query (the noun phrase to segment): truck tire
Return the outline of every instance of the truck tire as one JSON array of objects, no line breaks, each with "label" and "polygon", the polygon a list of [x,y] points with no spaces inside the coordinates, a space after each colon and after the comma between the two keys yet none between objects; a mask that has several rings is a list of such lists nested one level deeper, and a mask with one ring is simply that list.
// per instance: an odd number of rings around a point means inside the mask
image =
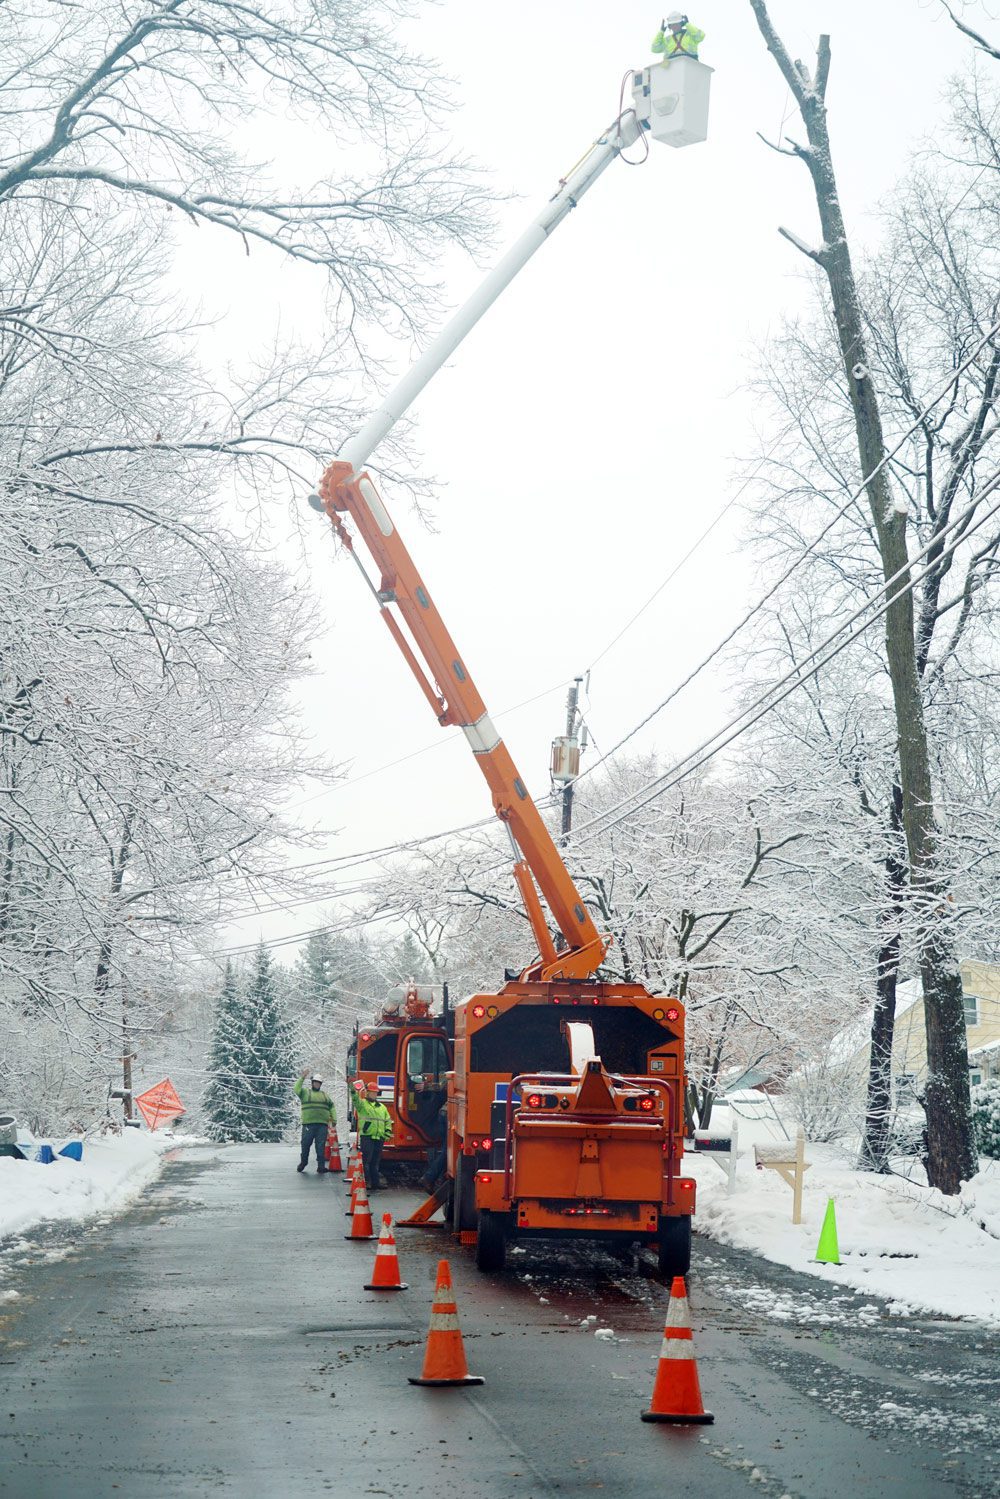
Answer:
[{"label": "truck tire", "polygon": [[691,1255],[691,1218],[687,1216],[660,1217],[657,1250],[659,1274],[666,1278],[686,1275],[690,1269]]},{"label": "truck tire", "polygon": [[506,1216],[484,1209],[478,1214],[476,1249],[476,1266],[482,1273],[494,1273],[504,1270],[506,1254]]},{"label": "truck tire", "polygon": [[453,1190],[452,1217],[453,1230],[457,1233],[470,1231],[477,1228],[477,1219],[475,1201],[475,1163],[472,1158],[459,1154],[456,1160],[456,1172]]}]

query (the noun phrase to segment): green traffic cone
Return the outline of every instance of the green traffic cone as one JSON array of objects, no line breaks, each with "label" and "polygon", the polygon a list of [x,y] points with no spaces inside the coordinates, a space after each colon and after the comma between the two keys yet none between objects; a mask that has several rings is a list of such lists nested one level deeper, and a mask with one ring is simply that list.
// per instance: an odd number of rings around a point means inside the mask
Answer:
[{"label": "green traffic cone", "polygon": [[828,1201],[815,1258],[818,1263],[840,1264],[834,1201],[831,1197]]}]

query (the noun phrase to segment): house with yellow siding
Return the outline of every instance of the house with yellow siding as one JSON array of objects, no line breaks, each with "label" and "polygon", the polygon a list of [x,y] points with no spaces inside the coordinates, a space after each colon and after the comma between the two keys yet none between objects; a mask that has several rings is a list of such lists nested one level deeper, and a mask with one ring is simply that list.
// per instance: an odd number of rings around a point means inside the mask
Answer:
[{"label": "house with yellow siding", "polygon": [[[970,1081],[975,1084],[1000,1074],[1000,965],[967,959],[960,964],[963,989],[970,1067]],[[924,1005],[919,979],[899,985],[894,1035],[892,1074],[897,1092],[921,1091],[927,1068]],[[867,1072],[870,1048],[866,1043],[859,1058]]]}]

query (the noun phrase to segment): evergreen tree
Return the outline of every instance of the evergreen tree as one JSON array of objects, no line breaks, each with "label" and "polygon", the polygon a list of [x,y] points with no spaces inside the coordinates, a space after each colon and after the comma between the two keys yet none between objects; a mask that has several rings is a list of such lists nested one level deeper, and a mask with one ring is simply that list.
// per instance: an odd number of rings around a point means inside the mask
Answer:
[{"label": "evergreen tree", "polygon": [[411,932],[407,932],[396,945],[393,954],[393,964],[399,976],[399,982],[405,985],[411,980],[418,983],[430,982],[430,974],[427,956]]},{"label": "evergreen tree", "polygon": [[279,1142],[290,1122],[294,1070],[291,1027],[287,1018],[279,979],[264,943],[260,943],[247,981],[240,985],[229,963],[217,1004],[209,1066],[211,1077],[203,1100],[213,1139],[257,1142]]},{"label": "evergreen tree", "polygon": [[329,1012],[338,1006],[340,998],[337,981],[340,964],[335,944],[329,932],[319,932],[309,937],[304,950],[296,960],[294,976],[294,999],[296,1010],[317,1018],[322,1022],[329,1018]]}]

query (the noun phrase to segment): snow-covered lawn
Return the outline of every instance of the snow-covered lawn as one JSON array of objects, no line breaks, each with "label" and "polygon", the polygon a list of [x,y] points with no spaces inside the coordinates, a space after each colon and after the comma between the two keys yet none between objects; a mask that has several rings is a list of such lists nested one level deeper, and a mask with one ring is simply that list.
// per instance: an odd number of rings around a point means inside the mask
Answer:
[{"label": "snow-covered lawn", "polygon": [[[802,1225],[791,1225],[791,1188],[773,1171],[755,1169],[752,1146],[741,1143],[735,1193],[727,1195],[725,1177],[706,1155],[685,1157],[685,1168],[698,1182],[696,1226],[716,1241],[752,1250],[771,1260],[834,1283],[888,1298],[891,1310],[900,1315],[924,1311],[977,1319],[1000,1327],[1000,1163],[983,1159],[981,1172],[953,1199],[898,1177],[858,1173],[835,1147],[808,1144]],[[835,1199],[841,1265],[816,1264],[815,1255],[827,1200]]]},{"label": "snow-covered lawn", "polygon": [[121,1136],[84,1141],[82,1162],[57,1157],[51,1165],[0,1157],[0,1246],[6,1238],[46,1221],[82,1221],[95,1214],[119,1210],[140,1195],[160,1171],[164,1153],[183,1142],[177,1137],[130,1129]]}]

